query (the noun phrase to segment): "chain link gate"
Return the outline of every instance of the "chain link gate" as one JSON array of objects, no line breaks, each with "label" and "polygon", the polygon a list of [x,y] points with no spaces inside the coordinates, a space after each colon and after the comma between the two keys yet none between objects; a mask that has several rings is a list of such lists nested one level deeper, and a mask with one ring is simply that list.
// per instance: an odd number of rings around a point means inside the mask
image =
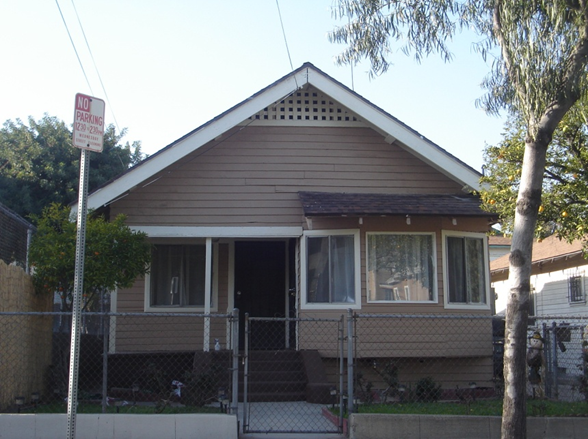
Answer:
[{"label": "chain link gate", "polygon": [[[272,318],[251,317],[245,314],[245,339],[243,369],[243,433],[342,433],[344,382],[345,373],[344,354],[345,350],[344,317],[337,319]],[[329,410],[339,408],[338,415]]]}]

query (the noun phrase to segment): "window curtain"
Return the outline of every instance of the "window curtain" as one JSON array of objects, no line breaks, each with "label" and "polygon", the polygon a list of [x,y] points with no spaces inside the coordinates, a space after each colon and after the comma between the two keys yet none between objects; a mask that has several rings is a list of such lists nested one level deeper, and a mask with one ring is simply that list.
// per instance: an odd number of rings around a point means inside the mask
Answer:
[{"label": "window curtain", "polygon": [[331,294],[332,302],[338,302],[353,303],[355,300],[354,288],[355,284],[354,261],[354,241],[353,236],[331,236],[331,265],[332,269],[331,290]]}]

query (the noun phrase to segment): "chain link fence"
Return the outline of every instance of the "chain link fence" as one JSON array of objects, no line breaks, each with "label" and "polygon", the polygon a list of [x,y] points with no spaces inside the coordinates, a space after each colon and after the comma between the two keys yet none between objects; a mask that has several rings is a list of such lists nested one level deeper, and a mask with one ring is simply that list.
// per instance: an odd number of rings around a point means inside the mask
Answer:
[{"label": "chain link fence", "polygon": [[468,402],[484,398],[500,398],[502,381],[496,371],[501,368],[494,363],[501,360],[494,355],[492,321],[491,316],[465,316],[355,314],[354,319],[354,349],[355,355],[354,390],[353,394],[355,406],[379,403],[402,403],[407,411],[411,405],[451,401]]},{"label": "chain link fence", "polygon": [[342,423],[342,416],[329,416],[328,407],[342,407],[343,381],[345,375],[343,351],[344,342],[343,319],[263,318],[245,316],[245,330],[243,394],[244,408],[243,426],[245,432],[283,433],[290,432],[339,433]]},{"label": "chain link fence", "polygon": [[35,230],[34,226],[16,213],[0,203],[0,229],[3,231],[0,234],[0,259],[7,264],[14,264],[28,269],[28,247],[32,234]]},{"label": "chain link fence", "polygon": [[[81,335],[78,413],[155,413],[240,412],[246,431],[281,432],[294,431],[341,432],[344,412],[380,404],[402,406],[404,413],[415,412],[428,404],[463,403],[466,408],[475,401],[488,400],[502,401],[503,392],[503,323],[498,316],[462,315],[349,314],[330,319],[247,318],[245,336],[239,344],[238,314],[146,313],[109,313],[83,312]],[[14,413],[67,413],[71,313],[0,312],[0,411]],[[588,401],[588,317],[532,317],[529,329],[527,394],[531,397],[560,401]],[[536,332],[540,338],[539,362],[534,361],[530,343]],[[245,404],[244,411],[237,410],[237,402]]]},{"label": "chain link fence", "polygon": [[[537,332],[543,345],[539,351],[529,348],[527,358],[529,365],[528,394],[535,397],[544,397],[555,400],[564,401],[588,401],[588,316],[536,316],[530,318],[532,324],[529,328],[529,341]],[[536,362],[532,358],[537,358]]]},{"label": "chain link fence", "polygon": [[[228,412],[232,396],[235,358],[232,349],[233,329],[238,319],[230,314],[146,313],[83,313],[79,362],[78,413],[173,413]],[[71,313],[30,313],[2,312],[0,318],[0,412],[66,413],[69,375]],[[25,330],[26,337],[19,336]]]}]

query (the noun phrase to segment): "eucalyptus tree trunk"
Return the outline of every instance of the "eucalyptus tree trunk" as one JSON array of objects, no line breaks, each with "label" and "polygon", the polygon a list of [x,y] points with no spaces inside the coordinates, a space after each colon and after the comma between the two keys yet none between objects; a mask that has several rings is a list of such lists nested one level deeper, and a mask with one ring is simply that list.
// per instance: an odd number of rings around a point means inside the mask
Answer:
[{"label": "eucalyptus tree trunk", "polygon": [[542,182],[549,139],[542,138],[532,141],[528,138],[526,143],[519,191],[516,208],[513,237],[510,258],[509,284],[511,288],[507,303],[504,362],[504,393],[502,427],[501,435],[503,439],[521,439],[526,437],[526,339],[530,299],[530,281],[532,262],[532,247],[539,206],[541,202]]}]

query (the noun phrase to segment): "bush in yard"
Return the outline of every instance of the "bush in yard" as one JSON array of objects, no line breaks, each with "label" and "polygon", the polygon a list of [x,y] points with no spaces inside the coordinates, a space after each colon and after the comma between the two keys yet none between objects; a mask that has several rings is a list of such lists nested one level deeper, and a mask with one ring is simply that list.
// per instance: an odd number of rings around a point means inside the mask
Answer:
[{"label": "bush in yard", "polygon": [[416,397],[419,402],[434,402],[440,399],[441,393],[441,385],[436,383],[431,377],[426,377],[421,379],[416,383],[415,390]]}]

